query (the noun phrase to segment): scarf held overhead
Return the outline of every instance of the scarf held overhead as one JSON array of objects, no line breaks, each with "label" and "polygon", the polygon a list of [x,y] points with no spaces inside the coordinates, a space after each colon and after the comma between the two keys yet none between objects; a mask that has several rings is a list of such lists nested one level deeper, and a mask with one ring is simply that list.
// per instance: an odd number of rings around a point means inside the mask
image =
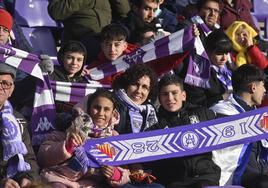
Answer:
[{"label": "scarf held overhead", "polygon": [[96,168],[101,165],[119,165],[157,160],[165,158],[179,157],[208,152],[219,149],[249,142],[254,142],[268,137],[268,132],[267,113],[268,107],[259,109],[237,115],[186,126],[180,126],[172,128],[140,133],[121,135],[104,139],[88,140],[84,145],[85,150],[90,159],[94,158]]},{"label": "scarf held overhead", "polygon": [[55,118],[55,114],[54,99],[51,90],[50,85],[47,74],[43,74],[38,64],[40,60],[37,55],[33,54],[8,46],[0,45],[0,62],[8,64],[37,78],[36,87],[36,91],[34,99],[32,119],[31,120],[32,137],[33,145],[39,145],[47,133],[54,130]]}]

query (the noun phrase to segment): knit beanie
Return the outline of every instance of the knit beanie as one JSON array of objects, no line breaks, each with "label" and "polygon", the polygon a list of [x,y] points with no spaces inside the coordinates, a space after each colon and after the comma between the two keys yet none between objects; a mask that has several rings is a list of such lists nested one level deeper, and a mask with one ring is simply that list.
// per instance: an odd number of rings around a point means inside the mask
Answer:
[{"label": "knit beanie", "polygon": [[13,24],[13,19],[9,12],[2,8],[0,8],[0,25],[6,27],[8,30],[10,32],[12,28]]}]

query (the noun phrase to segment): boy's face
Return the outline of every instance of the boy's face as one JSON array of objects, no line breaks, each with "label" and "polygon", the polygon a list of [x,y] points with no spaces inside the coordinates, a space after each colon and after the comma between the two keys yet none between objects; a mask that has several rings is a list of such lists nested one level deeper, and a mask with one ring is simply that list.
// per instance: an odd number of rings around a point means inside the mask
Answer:
[{"label": "boy's face", "polygon": [[213,64],[220,68],[223,68],[226,63],[228,60],[228,54],[230,53],[226,53],[216,54],[214,51],[210,56],[210,60],[211,60]]},{"label": "boy's face", "polygon": [[63,60],[63,64],[64,68],[68,74],[68,76],[73,77],[76,73],[80,71],[83,65],[84,58],[84,54],[83,54],[79,52],[65,52]]},{"label": "boy's face", "polygon": [[158,3],[156,1],[148,0],[143,0],[143,4],[139,7],[134,6],[133,9],[133,10],[143,21],[148,23],[152,22],[155,17],[155,13],[158,8]]},{"label": "boy's face", "polygon": [[124,40],[118,41],[115,40],[111,41],[103,41],[101,44],[101,48],[105,56],[108,60],[113,61],[119,58],[119,57],[124,54],[122,53],[126,50],[127,46],[127,42]]},{"label": "boy's face", "polygon": [[186,95],[185,91],[182,91],[180,86],[175,84],[170,84],[172,85],[168,85],[161,88],[159,95],[159,99],[160,103],[164,109],[170,112],[174,112],[179,110],[180,109],[181,109],[183,101],[187,100],[186,99]]},{"label": "boy's face", "polygon": [[90,117],[91,117],[94,124],[100,128],[106,128],[107,126],[114,114],[114,106],[112,101],[105,97],[97,97],[92,103],[90,107],[90,113],[89,111]]},{"label": "boy's face", "polygon": [[252,101],[253,105],[261,105],[263,99],[266,92],[265,85],[264,87],[264,82],[262,81],[255,81],[257,82],[253,82],[252,91],[253,95],[252,93]]},{"label": "boy's face", "polygon": [[0,25],[0,44],[5,45],[7,43],[9,36],[9,32],[7,28]]}]

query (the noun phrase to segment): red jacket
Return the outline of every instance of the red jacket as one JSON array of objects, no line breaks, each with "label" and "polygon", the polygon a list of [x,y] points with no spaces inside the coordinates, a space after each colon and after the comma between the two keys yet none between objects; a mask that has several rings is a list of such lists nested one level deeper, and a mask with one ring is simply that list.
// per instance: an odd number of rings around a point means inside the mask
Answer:
[{"label": "red jacket", "polygon": [[[149,66],[156,72],[157,76],[159,76],[171,70],[176,67],[179,63],[181,63],[184,58],[188,55],[188,52],[186,52],[182,54],[176,54],[169,56],[164,57],[147,62],[148,67]],[[88,69],[90,69],[101,65],[104,63],[109,62],[108,58],[107,60],[103,52],[102,52],[98,55],[98,59],[92,62],[87,68]],[[115,77],[116,77],[122,73],[118,73],[111,76],[106,77],[98,81],[102,84],[107,84],[111,85],[111,84]],[[139,47],[139,46],[132,44],[128,43],[127,49],[123,52],[123,56],[124,55],[131,52]]]},{"label": "red jacket", "polygon": [[[260,49],[259,49],[257,45],[254,45],[252,46],[247,49],[247,53],[250,57],[252,65],[253,64],[254,64],[263,70],[264,69],[266,68],[268,64],[268,60],[264,55]],[[232,61],[235,62],[236,56],[236,54],[232,54]]]},{"label": "red jacket", "polygon": [[232,2],[234,2],[234,6],[232,8],[227,2],[227,0],[226,0],[223,2],[223,6],[220,18],[220,23],[221,27],[225,30],[235,21],[244,21],[247,23],[252,27],[258,32],[258,29],[254,23],[253,19],[250,12],[251,12],[252,4],[250,1],[246,0],[236,0]]}]

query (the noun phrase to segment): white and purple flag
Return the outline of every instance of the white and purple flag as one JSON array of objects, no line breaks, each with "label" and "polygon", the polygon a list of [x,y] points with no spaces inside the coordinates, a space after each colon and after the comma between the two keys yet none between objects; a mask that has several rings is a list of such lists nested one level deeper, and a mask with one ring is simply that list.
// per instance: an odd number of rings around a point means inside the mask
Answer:
[{"label": "white and purple flag", "polygon": [[37,55],[28,53],[24,51],[8,46],[0,45],[0,62],[8,64],[37,78],[36,89],[33,106],[33,111],[31,120],[32,140],[33,145],[39,145],[48,132],[54,130],[55,118],[55,111],[54,100],[52,92],[48,78],[48,75],[43,75],[43,74],[38,64],[40,60]]}]

